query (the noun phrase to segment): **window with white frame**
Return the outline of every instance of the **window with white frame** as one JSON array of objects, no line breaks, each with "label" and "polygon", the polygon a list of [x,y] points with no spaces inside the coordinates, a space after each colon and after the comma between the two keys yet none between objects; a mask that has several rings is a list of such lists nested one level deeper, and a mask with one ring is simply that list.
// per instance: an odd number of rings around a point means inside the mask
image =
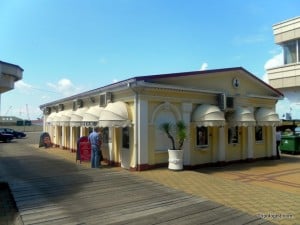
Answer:
[{"label": "window with white frame", "polygon": [[293,40],[286,42],[282,44],[284,55],[284,64],[296,63],[300,61],[299,56],[300,51],[299,40]]}]

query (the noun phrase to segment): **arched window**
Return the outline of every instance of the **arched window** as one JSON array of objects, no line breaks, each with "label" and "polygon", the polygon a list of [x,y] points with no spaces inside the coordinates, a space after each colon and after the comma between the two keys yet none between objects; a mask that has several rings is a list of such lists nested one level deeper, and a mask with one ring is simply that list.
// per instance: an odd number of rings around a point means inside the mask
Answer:
[{"label": "arched window", "polygon": [[160,129],[160,125],[163,123],[168,122],[175,124],[176,122],[176,118],[173,112],[172,111],[162,110],[157,113],[154,123],[155,125],[155,150],[160,151],[166,151],[171,148],[171,142],[170,140],[164,132]]}]

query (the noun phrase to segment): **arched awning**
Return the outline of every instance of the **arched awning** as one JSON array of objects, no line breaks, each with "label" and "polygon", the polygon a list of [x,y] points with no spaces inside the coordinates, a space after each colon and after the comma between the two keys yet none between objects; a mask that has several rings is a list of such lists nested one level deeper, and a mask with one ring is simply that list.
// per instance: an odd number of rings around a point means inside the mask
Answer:
[{"label": "arched awning", "polygon": [[277,126],[281,124],[281,120],[280,120],[278,115],[273,109],[269,108],[260,107],[257,111],[256,110],[255,116],[257,123],[258,126]]},{"label": "arched awning", "polygon": [[61,126],[69,126],[70,124],[71,116],[73,111],[71,110],[67,110],[59,112],[61,113],[59,118],[58,120],[58,124]]},{"label": "arched awning", "polygon": [[51,124],[54,125],[61,125],[59,123],[63,112],[61,111],[57,113],[56,113],[52,120]]},{"label": "arched awning", "polygon": [[118,101],[119,102],[110,103],[101,111],[99,119],[99,126],[102,127],[124,127],[131,126],[132,124],[129,113],[128,106],[126,103]]},{"label": "arched awning", "polygon": [[225,125],[225,121],[224,114],[219,108],[218,106],[207,104],[203,104],[199,106],[198,106],[193,113],[192,117],[192,121],[196,123],[197,126],[223,126]]},{"label": "arched awning", "polygon": [[83,107],[85,108],[80,108],[75,111],[72,112],[70,122],[70,126],[75,126],[73,127],[80,126],[81,126],[81,124],[84,114],[87,110],[87,108]]},{"label": "arched awning", "polygon": [[47,117],[46,122],[48,125],[52,124],[54,120],[57,113],[55,112],[53,112]]},{"label": "arched awning", "polygon": [[246,126],[246,127],[250,126],[254,126],[256,125],[256,121],[254,117],[253,111],[251,108],[247,107],[242,107],[240,106],[236,108],[236,109],[232,114],[231,112],[228,116],[228,121],[229,125],[233,127],[236,126]]},{"label": "arched awning", "polygon": [[98,126],[100,114],[101,112],[104,108],[102,107],[96,106],[92,106],[84,113],[82,121],[82,125],[86,127],[94,127]]}]

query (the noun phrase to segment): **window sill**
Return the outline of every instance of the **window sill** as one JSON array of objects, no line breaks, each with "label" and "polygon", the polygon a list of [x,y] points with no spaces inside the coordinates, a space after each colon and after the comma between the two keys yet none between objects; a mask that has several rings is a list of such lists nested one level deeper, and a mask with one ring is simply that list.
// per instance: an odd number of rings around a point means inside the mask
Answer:
[{"label": "window sill", "polygon": [[208,146],[197,146],[196,149],[198,151],[208,151]]}]

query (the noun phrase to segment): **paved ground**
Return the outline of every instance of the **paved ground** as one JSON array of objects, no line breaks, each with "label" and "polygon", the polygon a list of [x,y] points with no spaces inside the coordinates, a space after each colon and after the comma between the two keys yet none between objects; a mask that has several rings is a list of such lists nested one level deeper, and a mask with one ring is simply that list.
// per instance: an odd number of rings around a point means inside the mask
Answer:
[{"label": "paved ground", "polygon": [[[223,167],[203,168],[196,171],[190,171],[188,170],[176,172],[164,168],[140,172],[133,172],[133,174],[181,191],[206,198],[224,205],[238,209],[251,214],[263,217],[274,223],[283,224],[300,224],[300,155],[294,155],[282,154],[281,160],[265,160],[248,163],[227,165]],[[48,149],[47,152],[51,154],[56,154],[68,160],[74,161],[74,154],[58,149]],[[89,167],[89,164],[82,163],[83,165]]]},{"label": "paved ground", "polygon": [[230,207],[232,207],[254,215],[260,215],[275,223],[282,224],[300,224],[300,156],[295,156],[283,155],[281,160],[269,160],[246,164],[232,165],[226,167],[201,169],[197,171],[188,171],[174,172],[164,169],[160,169],[138,173],[142,177],[188,193],[203,197]]},{"label": "paved ground", "polygon": [[[186,171],[174,172],[164,168],[149,171],[139,172],[128,172],[130,177],[140,177],[165,186],[170,190],[178,190],[180,194],[182,191],[197,197],[193,200],[204,201],[207,199],[213,204],[220,204],[236,210],[231,212],[235,215],[245,215],[238,212],[242,211],[257,218],[261,217],[278,224],[300,224],[300,156],[295,156],[283,155],[281,160],[270,160],[244,164],[232,165],[224,167],[212,168],[207,168],[196,171]],[[65,150],[55,149],[39,149],[36,144],[31,144],[31,148],[38,150],[37,152],[47,155],[53,155],[75,164],[75,154]],[[124,171],[119,168],[108,168],[109,171]],[[80,167],[89,167],[88,163],[82,163]],[[244,224],[237,219],[235,224]],[[183,221],[177,220],[178,224],[183,224]],[[200,224],[198,219],[194,224]],[[128,220],[129,225],[134,222]],[[218,211],[212,213],[218,215]],[[259,225],[260,220],[255,222]]]}]

